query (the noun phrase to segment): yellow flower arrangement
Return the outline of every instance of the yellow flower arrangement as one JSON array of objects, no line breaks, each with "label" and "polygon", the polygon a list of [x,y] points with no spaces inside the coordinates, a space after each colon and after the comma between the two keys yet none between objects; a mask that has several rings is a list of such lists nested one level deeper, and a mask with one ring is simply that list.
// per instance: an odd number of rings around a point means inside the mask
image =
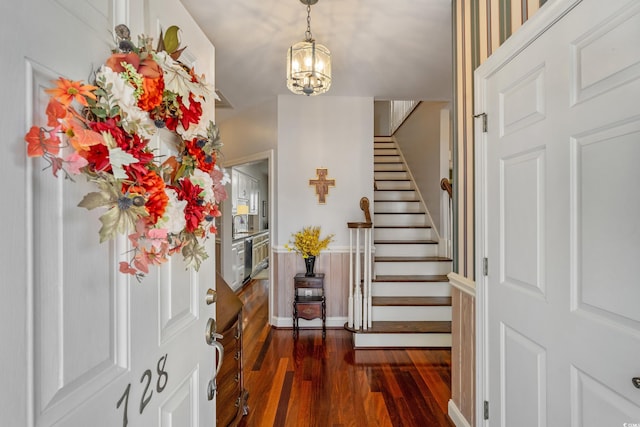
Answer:
[{"label": "yellow flower arrangement", "polygon": [[302,257],[306,259],[310,256],[318,256],[321,250],[326,249],[333,240],[334,234],[331,234],[322,239],[320,237],[321,228],[318,226],[309,226],[302,229],[302,230],[292,234],[293,238],[293,242],[289,241],[285,246],[289,251],[294,251],[302,255]]}]

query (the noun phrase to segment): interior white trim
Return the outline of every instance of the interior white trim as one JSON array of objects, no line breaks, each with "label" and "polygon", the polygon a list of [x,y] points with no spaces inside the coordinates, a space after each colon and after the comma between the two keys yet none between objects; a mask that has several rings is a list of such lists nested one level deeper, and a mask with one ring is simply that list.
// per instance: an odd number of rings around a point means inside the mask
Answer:
[{"label": "interior white trim", "polygon": [[466,419],[456,405],[454,401],[450,399],[448,402],[448,415],[456,427],[471,427],[470,423]]},{"label": "interior white trim", "polygon": [[[489,390],[488,384],[489,374],[487,322],[487,279],[482,270],[483,260],[487,255],[486,173],[487,133],[483,132],[478,120],[474,123],[475,163],[476,208],[475,215],[476,229],[475,233],[476,251],[475,255],[476,301],[476,391],[475,404],[477,427],[489,426],[489,421],[484,419],[484,401],[488,400]],[[572,9],[582,0],[557,0],[547,4],[510,37],[482,64],[474,71],[474,116],[488,111],[486,81],[519,54]],[[489,126],[495,126],[496,118],[488,118]]]},{"label": "interior white trim", "polygon": [[452,286],[473,297],[477,296],[476,295],[476,283],[472,280],[458,274],[458,273],[453,272],[447,275]]}]

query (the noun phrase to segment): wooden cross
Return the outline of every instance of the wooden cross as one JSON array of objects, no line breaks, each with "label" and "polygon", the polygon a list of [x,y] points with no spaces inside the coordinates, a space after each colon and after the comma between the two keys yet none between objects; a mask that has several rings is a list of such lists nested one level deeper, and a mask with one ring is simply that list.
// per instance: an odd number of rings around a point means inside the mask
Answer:
[{"label": "wooden cross", "polygon": [[315,170],[318,178],[309,180],[309,185],[315,185],[315,192],[318,197],[318,202],[321,204],[325,204],[326,200],[325,196],[328,195],[329,187],[335,187],[335,179],[325,179],[328,173],[328,169],[324,168],[319,168]]}]

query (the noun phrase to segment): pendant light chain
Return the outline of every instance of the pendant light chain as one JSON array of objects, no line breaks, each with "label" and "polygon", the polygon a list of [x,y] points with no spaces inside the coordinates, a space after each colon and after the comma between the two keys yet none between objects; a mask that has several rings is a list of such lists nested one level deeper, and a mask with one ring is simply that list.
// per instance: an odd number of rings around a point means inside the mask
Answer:
[{"label": "pendant light chain", "polygon": [[310,24],[311,20],[310,15],[311,8],[310,4],[307,4],[307,29],[305,33],[306,41],[312,41],[312,32],[311,34]]}]

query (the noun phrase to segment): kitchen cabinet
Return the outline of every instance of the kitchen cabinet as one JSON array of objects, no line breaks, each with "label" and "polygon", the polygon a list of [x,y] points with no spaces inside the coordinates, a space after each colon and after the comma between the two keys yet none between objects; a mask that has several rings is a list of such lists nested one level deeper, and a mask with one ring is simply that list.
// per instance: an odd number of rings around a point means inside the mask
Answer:
[{"label": "kitchen cabinet", "polygon": [[232,244],[231,254],[233,266],[233,282],[230,286],[235,290],[239,289],[242,285],[244,277],[244,263],[245,255],[244,240],[240,240]]},{"label": "kitchen cabinet", "polygon": [[249,215],[258,215],[259,195],[259,184],[258,180],[240,171],[233,169],[232,172],[232,213],[236,214],[238,205],[245,204],[249,205]]},{"label": "kitchen cabinet", "polygon": [[249,214],[254,215],[258,215],[259,195],[259,188],[258,181],[250,176],[248,185],[249,191]]},{"label": "kitchen cabinet", "polygon": [[268,259],[270,250],[269,239],[269,232],[264,232],[266,233],[255,236],[253,240],[253,258],[252,263],[253,261],[252,269],[253,267],[254,272],[258,266],[263,263]]}]

